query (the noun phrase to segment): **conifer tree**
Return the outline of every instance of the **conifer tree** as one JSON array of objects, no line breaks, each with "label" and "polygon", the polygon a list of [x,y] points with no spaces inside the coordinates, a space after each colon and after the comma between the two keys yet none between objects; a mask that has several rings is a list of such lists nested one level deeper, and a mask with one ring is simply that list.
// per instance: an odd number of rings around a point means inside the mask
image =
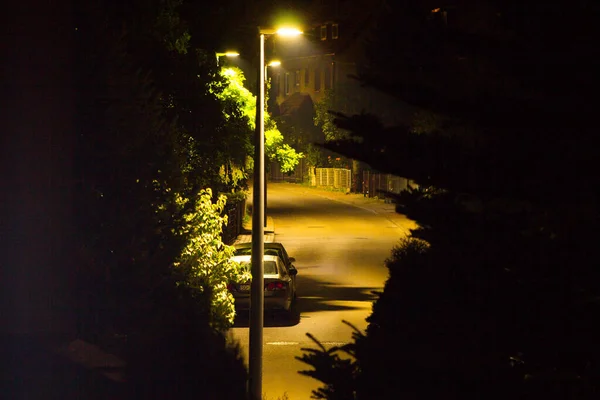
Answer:
[{"label": "conifer tree", "polygon": [[[598,224],[597,177],[590,173],[592,154],[593,112],[587,103],[591,88],[584,84],[591,76],[597,50],[588,39],[596,25],[580,25],[594,14],[595,5],[579,2],[538,9],[522,3],[468,2],[448,8],[426,7],[426,3],[392,2],[382,14],[369,47],[372,61],[360,79],[419,109],[419,118],[399,126],[384,126],[375,115],[336,115],[338,127],[347,130],[351,139],[323,145],[329,149],[365,162],[378,170],[412,179],[420,186],[396,196],[397,208],[420,226],[396,246],[386,264],[391,274],[373,308],[365,334],[357,335],[352,345],[357,376],[346,375],[356,388],[353,398],[482,398],[535,397],[550,399],[592,399],[597,392],[599,353],[593,338],[599,334],[594,322],[599,311],[594,225]],[[326,378],[328,370],[339,370],[339,359],[306,353],[302,360],[318,369],[313,376]],[[398,56],[392,60],[380,49],[390,49],[393,42]],[[328,387],[331,392],[343,392],[342,388]]]}]

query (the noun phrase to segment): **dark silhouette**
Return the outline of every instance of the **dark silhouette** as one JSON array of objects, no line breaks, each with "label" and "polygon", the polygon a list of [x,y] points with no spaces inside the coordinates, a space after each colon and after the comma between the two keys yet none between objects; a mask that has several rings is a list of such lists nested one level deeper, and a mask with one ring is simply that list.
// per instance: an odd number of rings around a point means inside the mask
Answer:
[{"label": "dark silhouette", "polygon": [[[236,188],[222,184],[218,171],[226,162],[244,160],[251,140],[226,124],[221,105],[209,89],[214,82],[218,89],[214,49],[189,44],[189,23],[196,22],[181,16],[179,2],[111,2],[95,1],[36,8],[34,4],[18,6],[6,37],[14,42],[8,50],[7,88],[16,101],[10,111],[7,141],[3,141],[3,193],[12,197],[3,220],[3,280],[2,326],[10,333],[3,336],[1,393],[9,398],[244,398],[246,374],[240,353],[209,325],[207,294],[181,284],[186,278],[173,266],[186,240],[180,231],[183,215],[194,204],[178,205],[175,193],[189,198],[202,188],[211,187],[214,194]],[[125,362],[116,372],[125,379],[117,382],[105,376],[106,370],[73,361],[61,350],[77,339]],[[195,35],[195,44],[204,40]],[[232,117],[234,127],[239,113]]]},{"label": "dark silhouette", "polygon": [[[301,359],[317,370],[305,373],[326,383],[318,398],[338,399],[407,398],[505,399],[510,398],[589,399],[597,397],[600,353],[597,343],[598,281],[596,240],[598,179],[593,166],[594,114],[589,102],[596,88],[593,77],[598,62],[593,19],[598,7],[580,1],[547,7],[541,3],[493,2],[459,2],[446,8],[424,2],[391,2],[381,15],[369,47],[371,64],[365,65],[360,80],[394,95],[401,101],[415,107],[417,117],[403,126],[384,126],[374,115],[337,116],[337,125],[349,131],[351,138],[323,145],[328,149],[365,162],[375,169],[414,180],[418,186],[399,195],[388,193],[397,203],[397,210],[420,224],[411,237],[398,243],[387,263],[391,275],[373,308],[366,334],[356,333],[354,343],[336,350],[307,351]],[[352,364],[336,357],[341,351],[356,356]],[[396,56],[390,61],[388,50],[394,47]],[[425,114],[435,123],[423,124]]]}]

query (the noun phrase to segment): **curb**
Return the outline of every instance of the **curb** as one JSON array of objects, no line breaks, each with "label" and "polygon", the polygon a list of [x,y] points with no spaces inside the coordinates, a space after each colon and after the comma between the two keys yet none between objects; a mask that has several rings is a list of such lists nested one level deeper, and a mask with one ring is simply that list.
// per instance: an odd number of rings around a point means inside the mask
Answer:
[{"label": "curb", "polygon": [[[248,234],[249,235],[243,234],[245,235],[239,235],[235,241],[234,240],[233,245],[234,245],[242,243],[250,243],[252,240],[252,236]],[[264,236],[264,242],[266,243],[270,243],[274,242],[274,234],[268,234]]]}]

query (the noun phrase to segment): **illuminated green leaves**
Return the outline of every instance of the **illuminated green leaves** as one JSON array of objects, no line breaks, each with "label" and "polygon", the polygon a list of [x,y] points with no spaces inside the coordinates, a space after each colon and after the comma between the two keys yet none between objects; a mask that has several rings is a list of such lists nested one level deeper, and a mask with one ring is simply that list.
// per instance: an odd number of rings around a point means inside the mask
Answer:
[{"label": "illuminated green leaves", "polygon": [[[227,120],[233,119],[231,113],[238,111],[244,116],[247,121],[249,133],[250,134],[255,130],[256,124],[256,97],[244,86],[245,78],[241,69],[234,67],[221,68],[221,75],[225,80],[226,84],[216,95],[226,106],[223,111]],[[265,113],[265,154],[269,160],[278,162],[281,166],[281,171],[285,173],[293,171],[303,154],[298,152],[288,145],[283,144],[284,139],[275,122],[268,113]]]},{"label": "illuminated green leaves", "polygon": [[247,121],[250,132],[255,129],[256,107],[256,98],[244,85],[245,78],[243,72],[237,67],[221,68],[221,76],[224,78],[226,83],[221,92],[215,94],[219,99],[228,105],[232,105],[234,107],[226,107],[224,110],[225,117],[229,120],[232,116],[232,112],[240,111]]},{"label": "illuminated green leaves", "polygon": [[[227,283],[246,280],[250,278],[249,273],[241,268],[238,263],[231,261],[234,252],[234,248],[223,243],[221,237],[223,226],[227,224],[227,215],[222,215],[226,202],[226,195],[220,195],[213,204],[212,197],[212,190],[208,188],[200,191],[194,210],[184,215],[185,224],[181,229],[180,234],[187,236],[187,243],[174,267],[181,269],[186,279],[185,283],[209,296],[211,307],[211,324],[213,328],[221,330],[229,327],[233,322],[235,314],[233,298],[227,289]],[[177,201],[180,206],[186,205],[187,201],[179,197]]]}]

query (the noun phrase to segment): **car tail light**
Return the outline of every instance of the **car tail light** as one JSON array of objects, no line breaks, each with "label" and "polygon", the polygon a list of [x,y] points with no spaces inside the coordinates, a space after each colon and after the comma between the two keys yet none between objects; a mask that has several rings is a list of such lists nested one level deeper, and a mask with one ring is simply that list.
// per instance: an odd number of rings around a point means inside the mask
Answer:
[{"label": "car tail light", "polygon": [[287,289],[287,284],[284,282],[272,282],[266,285],[265,284],[267,292],[268,291],[272,291],[285,290]]}]

